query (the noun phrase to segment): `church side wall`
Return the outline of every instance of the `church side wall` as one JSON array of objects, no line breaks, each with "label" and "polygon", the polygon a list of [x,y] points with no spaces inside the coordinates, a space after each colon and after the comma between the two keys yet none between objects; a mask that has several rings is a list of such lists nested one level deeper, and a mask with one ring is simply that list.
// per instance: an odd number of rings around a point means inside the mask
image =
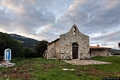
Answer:
[{"label": "church side wall", "polygon": [[49,51],[53,48],[55,44],[53,43],[47,46],[47,50]]},{"label": "church side wall", "polygon": [[54,58],[55,54],[55,44],[53,43],[47,46],[47,59]]},{"label": "church side wall", "polygon": [[60,49],[60,42],[59,44],[60,40],[59,39],[56,43],[55,41],[55,48],[56,56],[59,60],[60,58],[60,53],[59,55]]},{"label": "church side wall", "polygon": [[59,51],[59,40],[47,46],[47,59],[50,59],[59,58],[59,53],[58,55]]}]

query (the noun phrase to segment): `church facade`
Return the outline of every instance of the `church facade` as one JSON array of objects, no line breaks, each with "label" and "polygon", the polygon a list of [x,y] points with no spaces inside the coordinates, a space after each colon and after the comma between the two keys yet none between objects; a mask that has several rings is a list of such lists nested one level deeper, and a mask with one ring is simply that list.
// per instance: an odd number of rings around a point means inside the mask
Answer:
[{"label": "church facade", "polygon": [[89,57],[90,57],[89,50],[89,36],[85,35],[81,33],[76,25],[73,25],[71,29],[66,33],[59,36],[61,37],[57,39],[48,44],[46,54],[47,59],[85,59]]}]

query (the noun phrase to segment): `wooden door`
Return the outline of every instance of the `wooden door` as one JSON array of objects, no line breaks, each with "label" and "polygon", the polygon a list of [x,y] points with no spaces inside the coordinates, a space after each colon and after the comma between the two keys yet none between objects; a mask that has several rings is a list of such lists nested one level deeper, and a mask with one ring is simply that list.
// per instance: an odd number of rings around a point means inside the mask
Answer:
[{"label": "wooden door", "polygon": [[72,45],[72,53],[73,59],[77,59],[78,57],[78,43],[74,42]]}]

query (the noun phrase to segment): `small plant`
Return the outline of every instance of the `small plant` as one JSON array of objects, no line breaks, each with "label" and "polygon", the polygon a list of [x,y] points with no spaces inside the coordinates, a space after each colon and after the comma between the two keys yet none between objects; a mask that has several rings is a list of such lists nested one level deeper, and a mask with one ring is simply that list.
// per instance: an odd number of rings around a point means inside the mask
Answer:
[{"label": "small plant", "polygon": [[0,56],[0,61],[4,60],[3,59],[3,56]]}]

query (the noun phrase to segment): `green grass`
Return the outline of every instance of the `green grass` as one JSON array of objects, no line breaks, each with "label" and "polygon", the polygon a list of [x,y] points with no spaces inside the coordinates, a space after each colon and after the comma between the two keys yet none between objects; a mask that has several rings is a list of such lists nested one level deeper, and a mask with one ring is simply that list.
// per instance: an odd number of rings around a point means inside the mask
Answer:
[{"label": "green grass", "polygon": [[[64,62],[60,60],[55,60],[40,58],[23,59],[13,59],[12,62],[17,63],[15,64],[17,65],[12,68],[0,68],[0,80],[5,79],[14,80],[18,79],[16,80],[100,80],[104,77],[120,77],[120,57],[114,56],[110,57],[96,57],[91,59],[96,60],[110,62],[113,64],[90,65],[72,65]],[[61,70],[64,68],[72,69],[76,69],[73,71],[65,71]]]},{"label": "green grass", "polygon": [[91,59],[96,60],[103,61],[110,62],[112,63],[108,65],[104,65],[94,66],[97,67],[99,69],[101,69],[105,71],[111,72],[112,73],[116,72],[120,74],[120,57],[116,56],[112,56],[108,57],[95,57]]}]

